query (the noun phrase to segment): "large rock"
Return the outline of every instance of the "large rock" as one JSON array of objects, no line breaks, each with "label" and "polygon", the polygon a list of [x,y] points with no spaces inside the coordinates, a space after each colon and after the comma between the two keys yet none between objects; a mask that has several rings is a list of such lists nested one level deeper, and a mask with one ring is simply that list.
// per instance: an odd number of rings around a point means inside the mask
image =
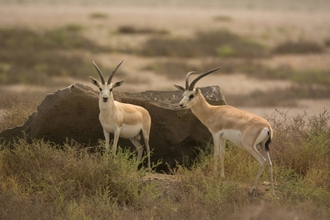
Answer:
[{"label": "large rock", "polygon": [[[73,139],[76,141],[87,145],[96,146],[99,139],[104,139],[102,128],[98,119],[99,112],[98,101],[98,92],[87,86],[77,83],[51,94],[47,95],[38,107],[36,112],[31,115],[24,125],[11,129],[5,131],[0,134],[0,139],[8,142],[16,138],[23,137],[39,139],[43,138],[52,142],[61,144],[69,139]],[[130,93],[114,91],[114,98],[121,102],[139,105],[147,109],[151,115],[152,121],[150,140],[150,146],[153,152],[151,157],[152,161],[162,160],[164,165],[167,164],[171,166],[177,162],[182,163],[185,157],[195,158],[196,146],[204,145],[212,140],[210,133],[189,110],[181,110],[178,105],[182,97],[182,92],[178,91],[149,91],[138,93]],[[225,100],[218,86],[200,88],[208,102],[215,105],[220,105],[225,104]],[[135,149],[129,141],[121,138],[118,145]]]}]

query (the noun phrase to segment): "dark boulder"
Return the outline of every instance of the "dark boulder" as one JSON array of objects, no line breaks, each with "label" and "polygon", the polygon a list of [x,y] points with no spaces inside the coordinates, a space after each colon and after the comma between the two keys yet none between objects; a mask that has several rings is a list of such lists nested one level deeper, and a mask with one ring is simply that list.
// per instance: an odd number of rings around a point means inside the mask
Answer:
[{"label": "dark boulder", "polygon": [[[46,96],[42,102],[38,107],[36,112],[31,115],[24,125],[11,129],[5,131],[0,134],[1,141],[11,141],[16,138],[20,138],[24,137],[38,139],[43,138],[49,141],[60,144],[71,138],[80,143],[92,146],[96,146],[99,139],[104,139],[102,128],[98,119],[99,112],[98,101],[98,93],[90,87],[77,83]],[[147,109],[151,115],[152,121],[150,140],[150,146],[153,152],[151,157],[152,161],[162,160],[164,165],[174,166],[176,162],[182,163],[185,157],[195,158],[196,154],[195,146],[201,146],[208,142],[213,141],[210,133],[189,110],[181,110],[178,105],[182,97],[182,91],[148,91],[137,93],[118,92],[114,90],[114,97],[117,101],[139,105]],[[208,102],[215,105],[220,105],[225,104],[225,100],[218,86],[204,87],[200,89]],[[135,149],[129,141],[124,139],[119,139],[119,145]]]}]

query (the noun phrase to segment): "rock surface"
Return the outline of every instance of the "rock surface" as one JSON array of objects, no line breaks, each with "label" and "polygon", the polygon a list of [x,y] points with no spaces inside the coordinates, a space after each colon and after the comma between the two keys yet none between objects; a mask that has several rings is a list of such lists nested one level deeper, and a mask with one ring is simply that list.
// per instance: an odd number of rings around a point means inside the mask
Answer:
[{"label": "rock surface", "polygon": [[[60,144],[64,142],[68,139],[73,139],[80,143],[92,146],[96,146],[99,139],[104,140],[102,129],[98,117],[99,113],[98,100],[98,92],[87,86],[77,83],[46,96],[42,102],[38,107],[36,112],[31,115],[24,125],[11,129],[5,131],[0,134],[0,140],[9,142],[16,138],[20,138],[24,137],[36,139],[43,138],[52,142]],[[150,146],[153,152],[151,157],[152,161],[162,160],[164,165],[174,166],[176,162],[182,163],[186,157],[194,158],[196,153],[195,147],[203,145],[207,142],[212,141],[211,134],[203,124],[192,114],[190,110],[181,110],[178,105],[182,97],[182,91],[147,91],[139,93],[130,93],[114,91],[114,97],[117,101],[139,105],[147,109],[151,115],[152,121],[150,140]],[[225,100],[218,86],[200,88],[208,102],[214,105],[219,105],[226,104]],[[129,141],[124,139],[119,139],[119,145],[135,149]]]}]

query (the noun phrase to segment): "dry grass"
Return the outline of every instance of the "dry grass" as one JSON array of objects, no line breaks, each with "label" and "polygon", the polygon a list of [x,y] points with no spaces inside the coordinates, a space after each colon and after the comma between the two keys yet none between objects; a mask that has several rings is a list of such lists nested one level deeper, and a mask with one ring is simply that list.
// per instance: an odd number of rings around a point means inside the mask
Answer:
[{"label": "dry grass", "polygon": [[[305,115],[298,115],[290,119],[285,112],[280,112],[269,117],[274,129],[275,137],[271,145],[271,155],[274,165],[274,174],[276,182],[276,197],[272,197],[267,186],[260,185],[258,193],[249,196],[248,192],[256,175],[258,164],[247,152],[231,144],[226,147],[225,165],[226,179],[221,181],[219,174],[214,175],[212,171],[213,149],[211,144],[196,149],[199,155],[198,159],[188,166],[181,165],[171,168],[172,172],[171,178],[160,177],[149,179],[152,175],[147,174],[144,167],[137,171],[136,157],[131,153],[120,149],[116,158],[98,153],[103,151],[93,148],[82,148],[78,143],[70,142],[61,146],[39,140],[28,143],[23,138],[10,147],[2,145],[0,155],[0,202],[1,206],[0,217],[7,219],[23,218],[28,219],[60,218],[65,219],[204,219],[244,219],[249,216],[254,219],[263,219],[270,214],[278,217],[307,219],[311,217],[323,220],[329,218],[330,180],[330,142],[329,113],[325,112],[317,117],[309,117]],[[270,179],[266,171],[260,182]]]},{"label": "dry grass", "polygon": [[44,95],[38,92],[34,92],[14,93],[0,89],[2,95],[0,97],[0,107],[1,111],[0,114],[0,125],[1,123],[0,132],[1,132],[7,129],[24,124],[25,122],[32,113],[35,112],[42,99],[44,98]]}]

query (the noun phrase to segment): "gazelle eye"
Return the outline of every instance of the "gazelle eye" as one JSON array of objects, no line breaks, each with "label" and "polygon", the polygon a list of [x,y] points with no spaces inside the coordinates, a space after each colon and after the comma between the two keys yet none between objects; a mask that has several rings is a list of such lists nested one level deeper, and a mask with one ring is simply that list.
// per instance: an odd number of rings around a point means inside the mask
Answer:
[{"label": "gazelle eye", "polygon": [[102,88],[99,88],[100,92],[102,92]]},{"label": "gazelle eye", "polygon": [[190,100],[194,98],[194,95],[192,93],[189,97]]},{"label": "gazelle eye", "polygon": [[112,92],[113,88],[112,89],[111,87],[110,92]]}]

